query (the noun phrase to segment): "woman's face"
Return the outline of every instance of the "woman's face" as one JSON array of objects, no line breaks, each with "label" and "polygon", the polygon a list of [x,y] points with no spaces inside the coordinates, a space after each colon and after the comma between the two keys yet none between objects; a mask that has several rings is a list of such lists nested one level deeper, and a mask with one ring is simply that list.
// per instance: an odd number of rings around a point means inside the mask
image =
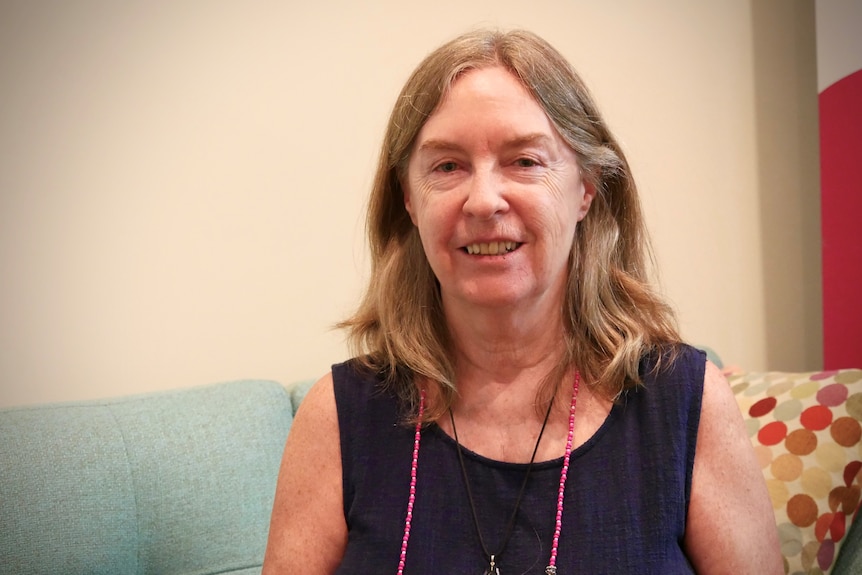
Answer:
[{"label": "woman's face", "polygon": [[419,232],[427,258],[440,284],[445,308],[449,311],[458,306],[537,306],[536,311],[561,304],[566,282],[568,259],[577,223],[585,216],[595,192],[582,179],[574,151],[565,144],[538,103],[513,75],[500,66],[469,71],[456,81],[436,112],[432,114],[417,136],[403,183],[405,206]]}]

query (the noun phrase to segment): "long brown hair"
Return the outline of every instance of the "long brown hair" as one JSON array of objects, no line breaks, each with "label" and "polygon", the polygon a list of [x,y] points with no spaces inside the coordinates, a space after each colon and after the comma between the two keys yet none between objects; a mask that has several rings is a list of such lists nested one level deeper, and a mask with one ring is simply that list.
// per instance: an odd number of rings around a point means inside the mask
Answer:
[{"label": "long brown hair", "polygon": [[429,54],[414,71],[400,93],[389,119],[369,203],[366,228],[371,251],[371,279],[356,314],[338,325],[348,330],[349,342],[365,367],[379,373],[410,406],[419,397],[414,381],[418,375],[430,383],[427,420],[436,420],[449,407],[456,391],[450,337],[445,320],[437,281],[424,254],[419,235],[405,208],[401,184],[416,136],[455,80],[468,70],[502,65],[523,83],[548,116],[563,139],[575,151],[584,177],[597,193],[586,216],[578,226],[571,251],[567,290],[562,311],[565,330],[564,360],[540,388],[537,404],[549,402],[564,372],[576,365],[587,383],[611,399],[627,387],[639,384],[638,363],[646,352],[672,348],[679,338],[672,311],[649,286],[650,251],[635,183],[622,150],[607,127],[585,85],[566,59],[545,41],[530,32],[481,30],[462,35]]}]

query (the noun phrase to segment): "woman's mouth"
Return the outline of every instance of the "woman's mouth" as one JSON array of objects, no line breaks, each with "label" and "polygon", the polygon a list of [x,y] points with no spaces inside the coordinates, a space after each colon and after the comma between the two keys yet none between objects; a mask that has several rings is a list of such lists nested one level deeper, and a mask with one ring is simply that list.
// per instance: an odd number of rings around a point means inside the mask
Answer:
[{"label": "woman's mouth", "polygon": [[469,255],[496,255],[509,253],[517,249],[522,244],[514,241],[498,241],[494,242],[469,244],[463,248]]}]

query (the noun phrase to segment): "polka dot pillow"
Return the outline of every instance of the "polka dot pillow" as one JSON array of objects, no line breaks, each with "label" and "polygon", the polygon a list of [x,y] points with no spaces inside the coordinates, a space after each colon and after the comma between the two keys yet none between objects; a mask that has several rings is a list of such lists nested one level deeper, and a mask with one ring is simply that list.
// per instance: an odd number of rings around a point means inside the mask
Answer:
[{"label": "polka dot pillow", "polygon": [[772,372],[735,374],[728,377],[745,419],[746,425],[766,480],[776,517],[786,573],[790,575],[829,574],[845,535],[860,508],[862,485],[862,370],[842,370],[830,372],[796,374]]}]

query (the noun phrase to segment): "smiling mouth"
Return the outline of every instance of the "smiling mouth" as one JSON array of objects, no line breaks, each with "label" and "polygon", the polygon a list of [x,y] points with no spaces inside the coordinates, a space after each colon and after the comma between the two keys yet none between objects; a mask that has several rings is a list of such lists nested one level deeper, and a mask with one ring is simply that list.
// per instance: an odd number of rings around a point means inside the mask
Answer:
[{"label": "smiling mouth", "polygon": [[501,241],[499,242],[477,243],[468,245],[463,248],[469,255],[497,255],[509,253],[515,250],[523,244],[511,241]]}]

